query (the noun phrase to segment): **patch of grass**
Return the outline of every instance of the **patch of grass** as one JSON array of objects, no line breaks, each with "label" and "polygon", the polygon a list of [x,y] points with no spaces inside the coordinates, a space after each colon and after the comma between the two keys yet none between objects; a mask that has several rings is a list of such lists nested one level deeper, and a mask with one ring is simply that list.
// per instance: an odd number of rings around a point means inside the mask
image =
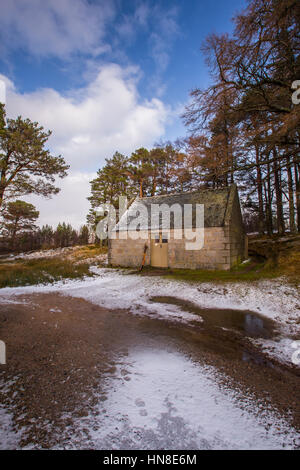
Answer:
[{"label": "patch of grass", "polygon": [[72,261],[63,259],[53,258],[41,258],[31,260],[6,263],[0,264],[0,288],[7,287],[12,287],[38,284],[51,283],[64,279],[70,279],[81,278],[84,276],[90,276],[94,275],[89,270],[89,265],[87,264],[74,265]]},{"label": "patch of grass", "polygon": [[157,269],[149,267],[145,267],[141,275],[161,275],[169,279],[182,280],[189,282],[230,282],[253,281],[264,279],[271,279],[279,276],[278,270],[271,261],[261,262],[255,260],[253,260],[248,263],[241,264],[233,268],[229,271],[219,270],[199,270],[177,269]]},{"label": "patch of grass", "polygon": [[259,268],[258,269],[256,265],[256,269],[252,269],[248,271],[241,269],[241,268],[228,271],[214,270],[216,271],[198,270],[193,271],[189,270],[172,270],[170,273],[166,274],[166,277],[172,279],[179,279],[192,282],[232,282],[251,281],[255,281],[268,278],[268,279],[277,277],[277,275],[274,271],[267,267]]},{"label": "patch of grass", "polygon": [[253,254],[264,256],[273,267],[274,275],[278,277],[284,276],[291,284],[298,285],[300,284],[300,235],[296,234],[297,235],[290,235],[283,237],[276,236],[267,239],[264,237],[254,239],[249,241],[249,249]]},{"label": "patch of grass", "polygon": [[72,253],[72,255],[76,260],[76,261],[90,258],[104,254],[107,254],[108,249],[106,248],[108,247],[100,247],[96,245],[87,245],[79,247]]},{"label": "patch of grass", "polygon": [[285,274],[284,275],[288,278],[291,283],[298,284],[300,283],[300,251],[292,251],[288,253],[283,253],[279,255],[278,260],[278,271]]}]

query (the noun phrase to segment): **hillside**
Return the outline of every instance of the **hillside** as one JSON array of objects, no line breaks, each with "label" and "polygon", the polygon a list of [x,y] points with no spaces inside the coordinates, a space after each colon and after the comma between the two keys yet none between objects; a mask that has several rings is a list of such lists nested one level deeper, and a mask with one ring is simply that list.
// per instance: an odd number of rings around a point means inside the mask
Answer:
[{"label": "hillside", "polygon": [[295,236],[275,237],[272,238],[268,237],[249,237],[249,256],[261,258],[259,259],[263,262],[270,267],[268,268],[273,269],[275,276],[286,276],[291,282],[299,283],[300,279],[300,235],[293,235]]}]

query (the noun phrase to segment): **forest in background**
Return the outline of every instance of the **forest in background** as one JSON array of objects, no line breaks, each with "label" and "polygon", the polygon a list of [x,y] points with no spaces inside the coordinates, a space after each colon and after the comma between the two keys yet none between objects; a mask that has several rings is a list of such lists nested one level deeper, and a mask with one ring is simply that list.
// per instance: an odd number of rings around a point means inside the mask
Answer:
[{"label": "forest in background", "polygon": [[118,196],[126,196],[130,200],[138,195],[142,197],[209,188],[222,188],[234,183],[238,185],[247,231],[270,235],[300,232],[300,4],[299,0],[250,0],[247,9],[233,18],[235,28],[232,36],[211,34],[206,40],[201,49],[211,76],[211,85],[205,89],[197,88],[191,91],[189,102],[182,117],[187,128],[187,136],[176,141],[157,144],[151,149],[139,148],[128,157],[117,152],[97,171],[97,176],[91,183],[90,210],[87,218],[88,226],[84,225],[78,232],[67,223],[59,224],[55,230],[47,225],[39,229],[35,223],[39,214],[33,205],[19,199],[29,194],[51,197],[60,191],[55,181],[66,176],[69,167],[62,156],[52,156],[45,146],[51,133],[37,123],[24,118],[7,119],[4,105],[0,104],[0,250],[27,250],[83,244],[90,240],[89,234],[99,220],[95,210],[103,203],[111,203],[118,209]]},{"label": "forest in background", "polygon": [[300,231],[300,91],[300,35],[300,2],[296,0],[252,0],[245,11],[239,14],[233,19],[235,27],[233,36],[211,34],[202,46],[211,77],[211,85],[206,89],[197,88],[191,92],[191,98],[183,117],[189,136],[172,143],[157,145],[151,150],[140,148],[129,157],[116,152],[98,172],[97,176],[91,183],[91,209],[88,216],[88,222],[93,225],[98,221],[95,210],[101,203],[110,202],[117,207],[119,195],[126,195],[129,199],[137,195],[146,196],[207,188],[220,188],[234,183],[238,185],[244,212],[246,231],[282,235],[287,231],[295,233]]}]

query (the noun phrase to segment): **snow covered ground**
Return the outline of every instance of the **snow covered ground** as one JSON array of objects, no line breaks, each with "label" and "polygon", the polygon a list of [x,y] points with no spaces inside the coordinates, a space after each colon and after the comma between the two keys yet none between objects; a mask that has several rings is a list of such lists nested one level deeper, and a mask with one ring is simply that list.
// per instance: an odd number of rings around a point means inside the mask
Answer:
[{"label": "snow covered ground", "polygon": [[[161,348],[133,347],[127,355],[118,359],[116,373],[108,377],[99,397],[97,413],[80,418],[76,424],[78,430],[83,429],[81,442],[74,442],[71,437],[67,448],[130,449],[267,449],[296,448],[300,446],[300,436],[290,424],[287,417],[283,418],[271,405],[261,404],[253,397],[242,395],[222,385],[221,378],[214,368],[202,366],[180,352]],[[158,318],[168,318],[175,322],[202,321],[199,316],[182,310],[177,306],[154,303],[149,299],[154,296],[174,296],[194,303],[201,307],[212,307],[254,311],[276,321],[280,333],[279,340],[254,340],[281,359],[290,362],[293,353],[292,342],[299,333],[300,301],[298,291],[281,280],[244,284],[193,284],[156,277],[143,277],[120,270],[92,268],[97,277],[80,280],[63,281],[53,285],[0,289],[0,301],[19,302],[18,294],[56,292],[68,296],[83,298],[98,305],[113,309],[130,309],[135,315],[153,315]],[[13,431],[9,414],[0,407],[0,448],[17,448],[18,436]],[[89,429],[89,436],[85,435],[84,429]]]},{"label": "snow covered ground", "polygon": [[26,253],[11,254],[9,255],[1,256],[1,261],[3,261],[10,260],[8,261],[17,260],[21,260],[19,259],[26,260],[44,258],[51,258],[60,256],[65,255],[71,254],[80,247],[76,246],[74,247],[68,247],[52,249],[46,250],[34,251]]},{"label": "snow covered ground", "polygon": [[[91,415],[75,419],[76,437],[66,428],[62,436],[63,446],[56,445],[55,449],[100,449],[133,450],[137,449],[196,450],[222,449],[263,450],[295,449],[300,447],[300,435],[291,425],[288,419],[282,417],[271,405],[260,404],[252,395],[245,397],[219,383],[220,378],[214,368],[201,366],[183,354],[174,351],[155,348],[133,348],[127,356],[120,359],[114,376],[108,377],[99,397],[98,404]],[[18,449],[23,430],[15,433],[9,413],[0,406],[0,449]],[[28,444],[25,449],[35,449],[39,446]],[[66,419],[72,419],[72,415],[65,414]]]},{"label": "snow covered ground", "polygon": [[[16,431],[13,426],[13,422],[11,413],[0,403],[0,450],[12,450],[18,448],[18,444],[20,440],[22,435],[22,431]],[[14,385],[13,380],[8,383],[4,383],[0,382],[0,389],[1,393],[5,393],[8,389]]]},{"label": "snow covered ground", "polygon": [[12,422],[12,417],[2,405],[0,405],[0,450],[12,450],[17,448],[19,440],[19,435],[14,432]]},{"label": "snow covered ground", "polygon": [[78,427],[84,427],[90,430],[89,446],[99,449],[178,449],[185,450],[208,449],[290,449],[300,446],[300,437],[291,426],[274,411],[264,409],[258,405],[254,398],[248,397],[240,402],[240,396],[218,384],[218,377],[213,368],[204,368],[193,362],[182,354],[170,351],[149,348],[141,350],[133,350],[118,366],[118,371],[114,378],[108,380],[106,385],[107,401],[99,401],[99,415],[105,417],[101,420],[91,416],[77,422]]},{"label": "snow covered ground", "polygon": [[294,345],[295,340],[300,340],[300,297],[299,290],[287,284],[281,279],[260,281],[248,283],[237,283],[217,284],[209,283],[193,284],[180,281],[168,280],[162,277],[148,277],[131,274],[127,271],[92,267],[91,270],[98,276],[81,280],[64,281],[51,285],[0,289],[0,296],[3,301],[21,293],[40,292],[50,292],[57,291],[61,294],[83,298],[98,305],[108,308],[121,308],[130,309],[133,313],[141,315],[155,314],[161,318],[171,318],[175,321],[189,322],[191,320],[201,321],[200,317],[184,311],[176,306],[151,303],[150,299],[154,296],[174,296],[187,301],[191,301],[200,307],[207,308],[221,308],[252,311],[271,319],[275,321],[278,326],[279,334],[274,340],[258,339],[251,340],[264,349],[266,353],[272,355],[285,362],[290,363],[295,352]]}]

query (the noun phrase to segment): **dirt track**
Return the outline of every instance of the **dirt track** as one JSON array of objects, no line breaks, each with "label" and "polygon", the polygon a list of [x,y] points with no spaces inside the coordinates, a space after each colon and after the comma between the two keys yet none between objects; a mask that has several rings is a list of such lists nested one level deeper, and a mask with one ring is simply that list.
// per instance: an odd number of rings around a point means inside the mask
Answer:
[{"label": "dirt track", "polygon": [[289,370],[265,363],[255,355],[247,361],[241,359],[241,351],[245,347],[238,336],[231,335],[231,341],[224,341],[224,332],[205,332],[201,328],[179,325],[170,321],[136,316],[125,310],[107,310],[83,300],[52,293],[17,296],[18,303],[0,304],[0,337],[7,344],[7,366],[0,366],[0,377],[6,382],[16,380],[7,393],[1,393],[1,400],[12,410],[15,428],[27,427],[20,446],[30,445],[36,448],[61,447],[67,446],[70,438],[75,445],[88,437],[90,429],[78,431],[73,419],[98,413],[96,405],[103,381],[115,374],[115,366],[131,347],[147,345],[154,348],[158,344],[166,349],[173,348],[190,356],[194,361],[213,365],[224,374],[224,381],[232,388],[240,388],[255,394],[266,407],[275,406],[284,416],[291,412],[293,425],[300,430],[299,399],[299,378]]}]

